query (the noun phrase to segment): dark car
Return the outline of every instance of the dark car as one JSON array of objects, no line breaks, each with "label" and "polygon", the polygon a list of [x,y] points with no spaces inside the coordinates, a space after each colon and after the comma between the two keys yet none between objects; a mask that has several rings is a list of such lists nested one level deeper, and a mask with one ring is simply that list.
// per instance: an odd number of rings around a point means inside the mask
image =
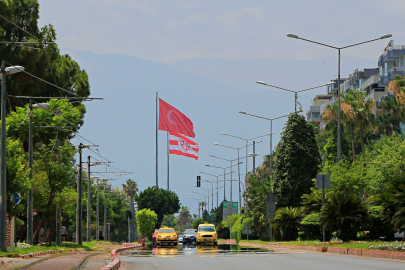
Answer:
[{"label": "dark car", "polygon": [[198,232],[194,229],[186,229],[183,234],[183,241],[184,245],[186,243],[196,243],[196,232]]}]

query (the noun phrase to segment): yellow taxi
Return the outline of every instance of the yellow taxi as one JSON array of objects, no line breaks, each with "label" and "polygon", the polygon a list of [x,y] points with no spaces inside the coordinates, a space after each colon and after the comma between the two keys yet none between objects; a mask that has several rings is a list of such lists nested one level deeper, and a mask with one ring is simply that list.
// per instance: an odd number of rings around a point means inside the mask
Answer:
[{"label": "yellow taxi", "polygon": [[165,243],[169,244],[172,243],[175,245],[177,245],[178,237],[176,231],[172,228],[168,227],[164,227],[159,229],[158,234],[156,238],[156,244],[159,245]]},{"label": "yellow taxi", "polygon": [[201,244],[202,243],[212,243],[215,245],[217,245],[217,233],[215,227],[215,225],[206,223],[205,224],[201,224],[198,226],[197,235],[197,245]]}]

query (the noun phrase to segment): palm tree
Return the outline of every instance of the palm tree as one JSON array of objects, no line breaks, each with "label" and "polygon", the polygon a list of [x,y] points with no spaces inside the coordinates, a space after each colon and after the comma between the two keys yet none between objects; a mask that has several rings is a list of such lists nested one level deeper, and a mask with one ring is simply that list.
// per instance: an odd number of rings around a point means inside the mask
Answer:
[{"label": "palm tree", "polygon": [[332,231],[340,230],[342,240],[345,242],[349,241],[354,235],[359,227],[367,222],[367,216],[368,212],[367,205],[358,197],[353,194],[349,194],[346,192],[336,192],[331,195],[329,199],[321,209],[321,221],[326,227]]},{"label": "palm tree", "polygon": [[377,110],[377,115],[376,120],[378,129],[380,133],[390,136],[396,134],[401,134],[400,125],[401,113],[402,109],[400,105],[396,101],[394,96],[391,95],[384,98],[380,104]]},{"label": "palm tree", "polygon": [[284,240],[296,240],[298,236],[298,228],[300,223],[303,218],[302,208],[285,207],[283,208],[279,208],[276,212],[272,224],[274,228],[282,231],[283,233]]},{"label": "palm tree", "polygon": [[[364,134],[364,132],[373,128],[375,122],[375,118],[374,111],[376,107],[375,100],[373,99],[369,99],[365,101],[366,92],[362,92],[351,89],[343,96],[343,104],[342,108],[347,116],[346,118],[350,121],[352,131],[358,127],[360,134],[363,163],[365,159]],[[354,149],[354,137],[352,132],[352,152]]]},{"label": "palm tree", "polygon": [[139,190],[139,187],[137,183],[132,179],[128,179],[125,184],[122,185],[125,192],[127,196],[131,198],[131,202]]}]

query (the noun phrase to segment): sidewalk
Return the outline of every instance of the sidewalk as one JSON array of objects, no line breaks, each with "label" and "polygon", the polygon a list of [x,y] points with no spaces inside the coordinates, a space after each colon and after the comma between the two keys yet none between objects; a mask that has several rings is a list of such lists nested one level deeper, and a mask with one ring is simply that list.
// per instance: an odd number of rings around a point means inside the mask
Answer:
[{"label": "sidewalk", "polygon": [[110,253],[103,253],[93,256],[89,257],[85,265],[82,269],[83,270],[98,270],[106,265],[111,262],[113,258],[112,258]]},{"label": "sidewalk", "polygon": [[79,265],[80,262],[88,256],[92,254],[94,254],[94,252],[84,252],[82,253],[65,255],[52,258],[36,264],[26,269],[35,270],[69,270]]}]

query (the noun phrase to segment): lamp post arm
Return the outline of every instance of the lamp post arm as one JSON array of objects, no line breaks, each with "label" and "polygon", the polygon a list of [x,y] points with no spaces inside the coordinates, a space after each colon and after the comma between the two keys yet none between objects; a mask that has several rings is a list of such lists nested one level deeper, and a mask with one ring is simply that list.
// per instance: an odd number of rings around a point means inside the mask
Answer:
[{"label": "lamp post arm", "polygon": [[340,49],[337,47],[329,45],[314,41],[298,37],[297,39],[303,40],[309,42],[313,43],[327,47],[335,49]]},{"label": "lamp post arm", "polygon": [[339,49],[343,49],[347,48],[352,47],[366,43],[372,42],[374,41],[381,40],[381,38],[376,38],[378,39],[374,39],[358,43],[352,45],[344,46],[346,47],[342,47]]},{"label": "lamp post arm", "polygon": [[310,88],[302,90],[296,91],[297,93],[311,90],[326,86],[326,84],[325,84],[323,85],[322,85]]},{"label": "lamp post arm", "polygon": [[270,85],[266,83],[260,83],[260,84],[271,87],[282,90],[292,92],[294,93],[296,91],[294,91],[287,89],[276,86]]}]

